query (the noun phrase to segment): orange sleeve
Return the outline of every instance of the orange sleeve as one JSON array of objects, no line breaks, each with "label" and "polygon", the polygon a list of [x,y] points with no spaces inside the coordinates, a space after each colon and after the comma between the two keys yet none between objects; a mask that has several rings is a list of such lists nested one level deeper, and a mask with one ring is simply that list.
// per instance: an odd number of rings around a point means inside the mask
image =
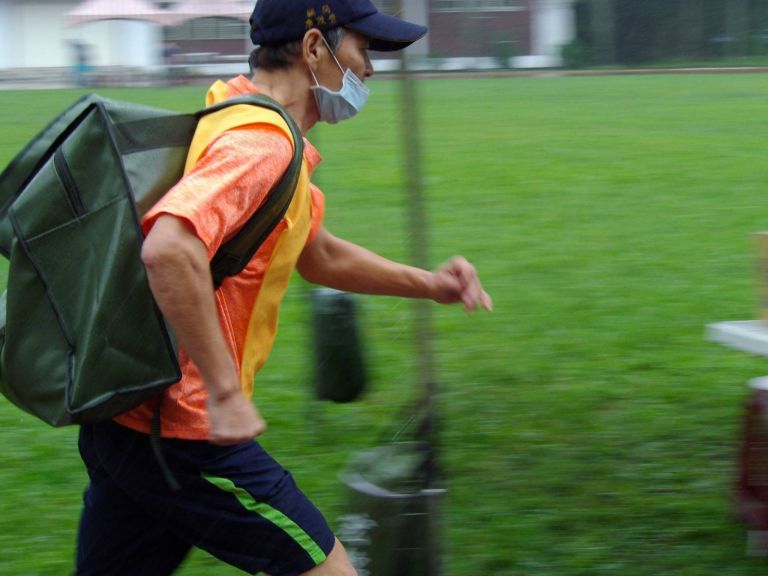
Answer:
[{"label": "orange sleeve", "polygon": [[206,246],[209,258],[213,257],[220,246],[239,230],[264,201],[269,191],[285,172],[292,158],[292,146],[287,136],[278,128],[271,125],[260,124],[237,128],[226,132],[213,141],[192,170],[170,190],[149,211],[142,220],[143,232],[147,234],[159,216],[165,214],[184,219]]}]

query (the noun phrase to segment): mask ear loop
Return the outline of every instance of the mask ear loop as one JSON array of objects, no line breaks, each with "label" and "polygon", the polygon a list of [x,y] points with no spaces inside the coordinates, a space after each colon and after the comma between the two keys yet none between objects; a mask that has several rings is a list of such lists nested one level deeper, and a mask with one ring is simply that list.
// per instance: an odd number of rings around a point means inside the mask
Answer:
[{"label": "mask ear loop", "polygon": [[324,36],[322,36],[323,41],[329,52],[332,56],[342,74],[342,76],[345,72],[343,68],[341,66],[334,52],[331,48]]},{"label": "mask ear loop", "polygon": [[308,70],[309,69],[315,83],[316,87],[320,87],[320,85],[318,81],[316,76],[311,67],[308,66]]},{"label": "mask ear loop", "polygon": [[[323,41],[325,45],[338,67],[342,75],[342,82],[345,74],[344,70],[341,66],[334,52],[331,48],[324,36],[321,35]],[[315,81],[316,87],[320,87],[325,88],[320,85],[318,80],[312,68],[308,66],[309,69],[314,81]]]}]

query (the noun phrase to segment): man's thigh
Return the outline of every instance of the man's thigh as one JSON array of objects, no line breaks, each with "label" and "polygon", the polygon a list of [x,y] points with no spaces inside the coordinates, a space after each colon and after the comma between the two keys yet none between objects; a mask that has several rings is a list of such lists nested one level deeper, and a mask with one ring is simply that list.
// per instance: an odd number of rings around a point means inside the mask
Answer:
[{"label": "man's thigh", "polygon": [[250,573],[262,571],[277,576],[297,575],[309,570],[326,559],[334,546],[335,538],[321,514],[298,488],[290,475],[254,441],[228,447],[214,446],[206,442],[162,440],[162,449],[170,468],[181,488],[173,491],[164,479],[146,436],[109,423],[102,434],[97,433],[96,445],[100,460],[117,486],[124,490],[162,525],[168,525],[176,537]]},{"label": "man's thigh", "polygon": [[181,563],[191,548],[190,544],[177,537],[167,526],[148,513],[117,486],[110,479],[94,459],[93,446],[89,438],[82,438],[90,432],[84,429],[81,433],[81,454],[87,465],[90,482],[85,494],[78,532],[76,563],[76,576],[166,576],[171,574]]}]

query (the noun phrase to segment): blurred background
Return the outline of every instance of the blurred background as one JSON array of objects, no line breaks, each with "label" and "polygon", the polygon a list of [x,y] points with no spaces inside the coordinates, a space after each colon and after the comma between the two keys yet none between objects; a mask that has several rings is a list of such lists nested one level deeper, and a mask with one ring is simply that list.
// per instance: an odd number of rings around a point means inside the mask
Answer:
[{"label": "blurred background", "polygon": [[[722,64],[745,64],[768,53],[768,3],[759,0],[411,0],[401,3],[390,0],[377,0],[379,10],[389,13],[400,12],[408,19],[429,25],[431,33],[410,50],[413,68],[434,71],[479,70],[529,70],[594,67],[665,65],[707,61]],[[242,72],[250,46],[247,22],[253,2],[236,0],[209,2],[202,0],[151,1],[139,0],[0,0],[0,83],[36,81],[52,84],[82,83],[128,85],[166,81],[168,72],[179,82],[195,81],[203,77]],[[384,54],[374,55],[378,71],[396,70],[400,63]]]}]

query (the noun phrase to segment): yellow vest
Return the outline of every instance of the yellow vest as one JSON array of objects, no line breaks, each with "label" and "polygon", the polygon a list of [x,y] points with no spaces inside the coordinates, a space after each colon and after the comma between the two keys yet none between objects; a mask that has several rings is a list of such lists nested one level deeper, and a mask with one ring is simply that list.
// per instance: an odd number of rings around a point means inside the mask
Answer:
[{"label": "yellow vest", "polygon": [[[277,330],[279,305],[286,290],[293,270],[305,244],[311,228],[311,196],[306,161],[302,165],[298,184],[292,201],[284,217],[286,226],[281,233],[273,252],[250,317],[249,326],[240,362],[241,370],[241,386],[246,393],[251,394],[255,375],[265,362],[271,350]],[[269,124],[279,128],[293,141],[290,130],[284,120],[274,111],[250,105],[234,105],[216,113],[203,117],[199,123],[188,154],[185,173],[192,169],[209,144],[225,131],[250,124]],[[210,89],[206,98],[206,105],[211,106],[229,97],[225,82],[218,81]]]}]

